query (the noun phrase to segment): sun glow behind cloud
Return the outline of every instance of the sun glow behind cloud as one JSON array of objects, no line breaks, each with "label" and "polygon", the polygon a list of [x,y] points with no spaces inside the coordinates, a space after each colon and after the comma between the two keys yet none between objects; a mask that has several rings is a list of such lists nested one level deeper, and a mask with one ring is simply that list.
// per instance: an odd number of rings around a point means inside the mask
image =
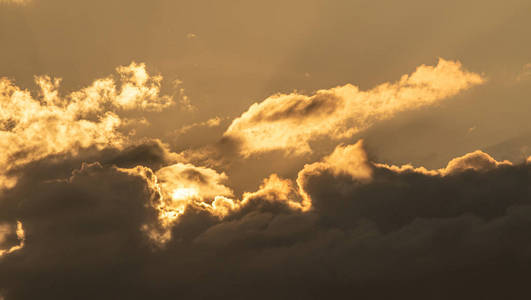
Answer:
[{"label": "sun glow behind cloud", "polygon": [[199,196],[197,189],[193,188],[177,188],[172,192],[171,196],[173,201],[181,201],[186,200],[190,198],[194,198]]},{"label": "sun glow behind cloud", "polygon": [[[6,79],[0,80],[1,102],[3,112],[0,116],[3,124],[1,134],[6,137],[0,145],[4,152],[0,159],[0,165],[8,166],[6,170],[55,154],[68,152],[74,154],[81,148],[92,146],[102,149],[109,146],[120,149],[130,141],[119,130],[122,124],[132,121],[118,115],[123,110],[143,110],[160,111],[174,104],[172,97],[160,94],[162,76],[149,76],[145,65],[132,62],[129,66],[118,67],[119,82],[112,77],[95,80],[92,85],[63,97],[59,93],[60,80],[45,76],[35,77],[40,90],[40,97],[34,97],[27,91],[22,90]],[[293,94],[272,96],[260,103],[255,103],[244,113],[233,121],[224,136],[242,141],[241,153],[245,158],[254,153],[276,150],[297,154],[311,152],[308,142],[320,136],[327,135],[332,139],[348,137],[369,127],[379,120],[390,118],[400,112],[436,103],[484,81],[480,75],[463,70],[460,63],[440,59],[435,67],[420,65],[412,75],[404,75],[397,83],[384,83],[368,91],[361,91],[351,84],[317,92],[312,96]],[[370,163],[361,142],[351,145],[339,145],[332,153],[321,160],[304,166],[299,172],[296,180],[285,179],[274,173],[264,180],[256,192],[244,192],[240,199],[235,198],[226,174],[213,169],[184,162],[173,163],[154,171],[144,165],[129,169],[117,168],[123,172],[144,178],[152,190],[150,203],[159,213],[160,227],[147,226],[143,229],[155,240],[162,244],[172,238],[169,230],[191,206],[221,218],[254,204],[257,199],[285,205],[294,210],[305,212],[312,210],[312,198],[305,188],[309,178],[328,172],[336,176],[345,175],[361,182],[371,182],[373,167],[385,167],[396,172],[407,170],[432,175],[444,175],[458,169],[499,163],[491,158],[485,160],[478,152],[451,162],[445,170],[439,171],[407,166],[398,167]],[[183,127],[180,134],[200,126],[211,127],[219,126],[221,118],[214,118],[205,122]],[[9,188],[16,184],[16,179],[4,175],[3,186]],[[13,160],[16,154],[24,151],[26,155]],[[176,158],[184,159],[180,153],[170,153]]]}]

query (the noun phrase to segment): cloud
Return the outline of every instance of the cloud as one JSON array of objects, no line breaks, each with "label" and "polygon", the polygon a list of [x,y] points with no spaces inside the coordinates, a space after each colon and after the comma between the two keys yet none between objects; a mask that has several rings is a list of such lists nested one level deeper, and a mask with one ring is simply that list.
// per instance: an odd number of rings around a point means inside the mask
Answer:
[{"label": "cloud", "polygon": [[[0,259],[4,256],[10,254],[23,248],[24,247],[25,237],[25,233],[21,222],[17,220],[17,224],[16,229],[14,232],[16,235],[18,242],[18,244],[10,247],[7,249],[0,249]],[[6,235],[7,236],[12,232],[8,231],[10,230],[9,226],[4,225],[0,225],[0,245],[5,242],[6,238],[7,239]]]},{"label": "cloud", "polygon": [[360,139],[355,145],[340,145],[329,155],[314,163],[307,164],[298,172],[296,180],[284,179],[273,173],[264,180],[256,192],[245,192],[240,199],[233,198],[233,191],[227,185],[228,178],[225,173],[220,173],[213,169],[206,167],[200,167],[187,163],[178,163],[164,167],[155,172],[146,167],[139,167],[128,169],[118,169],[124,172],[145,178],[159,195],[158,202],[154,202],[153,206],[159,211],[159,220],[165,231],[160,232],[160,227],[149,229],[151,236],[161,244],[166,243],[171,237],[168,227],[174,226],[188,210],[198,209],[222,219],[231,215],[259,208],[269,204],[282,207],[290,211],[308,212],[313,210],[313,200],[307,188],[312,178],[318,177],[328,174],[340,178],[347,177],[361,185],[369,184],[375,180],[374,175],[375,171],[387,170],[399,174],[415,173],[430,177],[443,177],[471,171],[480,173],[494,170],[498,168],[513,166],[508,160],[499,162],[487,154],[479,150],[451,160],[446,167],[436,170],[429,170],[424,167],[414,167],[410,165],[397,166],[370,162]]},{"label": "cloud", "polygon": [[350,176],[353,179],[363,182],[372,179],[372,169],[365,152],[363,149],[363,141],[361,140],[356,143],[357,144],[344,146],[342,145],[337,146],[333,153],[321,160],[323,161],[305,165],[303,169],[298,173],[297,180],[298,190],[304,200],[304,205],[306,209],[310,209],[312,201],[310,195],[305,191],[304,186],[309,177],[316,176],[324,172],[329,172],[335,176],[344,175]]},{"label": "cloud", "polygon": [[23,5],[27,4],[31,2],[31,0],[0,0],[0,3],[13,4],[19,5]]},{"label": "cloud", "polygon": [[377,121],[391,118],[397,113],[437,103],[473,86],[483,83],[484,79],[480,75],[463,70],[460,63],[440,59],[436,67],[421,65],[411,75],[403,75],[396,83],[385,83],[367,91],[360,91],[358,87],[349,84],[326,90],[319,90],[314,95],[308,96],[295,93],[274,95],[259,103],[252,104],[240,117],[235,119],[225,133],[225,135],[242,141],[241,153],[246,156],[266,151],[279,150],[294,154],[300,154],[310,152],[309,142],[323,136],[335,139],[349,137],[371,126]]},{"label": "cloud", "polygon": [[175,131],[174,134],[179,135],[185,134],[189,132],[189,131],[198,127],[206,127],[210,128],[219,126],[222,120],[222,118],[218,117],[213,117],[215,118],[211,118],[206,121],[197,123],[193,123],[188,125],[186,125]]},{"label": "cloud", "polygon": [[151,110],[158,111],[173,104],[172,97],[160,94],[162,76],[149,76],[143,64],[132,63],[128,66],[121,66],[116,69],[119,77],[118,81],[111,77],[96,80],[89,86],[64,96],[59,94],[60,79],[53,79],[47,76],[34,77],[40,91],[36,97],[28,91],[20,88],[6,78],[0,78],[0,169],[0,187],[13,187],[17,179],[7,176],[9,170],[50,155],[65,153],[75,154],[82,148],[94,147],[101,149],[108,147],[123,147],[129,138],[118,130],[127,123],[127,119],[119,116],[122,110]]},{"label": "cloud", "polygon": [[[0,224],[22,223],[25,234],[24,247],[0,259],[0,289],[7,300],[40,299],[108,299],[126,296],[132,299],[171,299],[177,294],[184,298],[235,298],[240,297],[260,299],[301,297],[320,298],[326,295],[337,298],[355,294],[366,299],[378,299],[394,295],[400,298],[427,299],[434,290],[442,298],[467,299],[476,294],[488,299],[519,294],[526,289],[531,262],[528,233],[531,228],[531,205],[529,195],[529,164],[517,165],[496,161],[483,152],[474,152],[452,160],[444,169],[423,171],[381,165],[369,161],[361,143],[340,146],[328,156],[303,168],[297,181],[271,176],[254,192],[245,193],[240,200],[233,199],[224,174],[211,169],[180,163],[171,163],[154,171],[146,166],[126,167],[144,157],[160,156],[160,144],[154,142],[125,150],[97,151],[91,159],[102,163],[86,163],[62,180],[52,180],[63,167],[78,162],[72,155],[28,166],[15,187],[4,194],[0,203]],[[188,197],[190,201],[176,220],[165,225],[161,222],[159,204]],[[311,209],[303,209],[301,190],[311,199]],[[119,161],[123,167],[112,166],[112,161]]]},{"label": "cloud", "polygon": [[174,86],[178,89],[179,93],[179,103],[184,110],[187,111],[191,112],[197,110],[197,108],[191,103],[190,98],[186,95],[184,87],[182,87],[183,82],[178,79],[174,81]]},{"label": "cloud", "polygon": [[168,200],[159,208],[162,210],[164,221],[171,222],[184,212],[185,208],[192,203],[205,204],[208,208],[210,203],[215,206],[216,200],[224,199],[233,195],[233,191],[224,184],[228,179],[224,173],[219,173],[212,169],[186,164],[179,163],[159,169],[156,173],[164,198]]},{"label": "cloud", "polygon": [[446,167],[436,170],[429,170],[423,167],[416,168],[410,165],[397,166],[384,164],[375,164],[376,166],[385,168],[397,172],[415,172],[435,176],[443,176],[471,170],[482,172],[492,170],[502,166],[509,166],[513,164],[508,160],[501,161],[497,161],[489,155],[480,150],[475,151],[453,159],[448,163]]},{"label": "cloud", "polygon": [[[530,162],[518,164],[498,160],[479,150],[454,158],[444,168],[434,169],[409,165],[398,166],[372,161],[360,141],[350,145],[338,144],[330,154],[305,165],[291,179],[272,173],[254,190],[238,193],[229,178],[233,161],[246,162],[235,150],[244,150],[246,155],[274,149],[303,154],[316,136],[330,134],[333,140],[348,136],[398,112],[430,104],[482,82],[480,75],[463,71],[459,63],[441,60],[436,67],[422,66],[398,82],[384,84],[364,93],[349,85],[317,92],[314,96],[277,95],[255,105],[234,121],[218,144],[176,154],[159,139],[134,140],[123,133],[124,124],[138,125],[122,115],[128,110],[159,111],[173,104],[173,98],[160,94],[161,77],[148,75],[142,63],[117,68],[119,79],[112,77],[97,80],[90,86],[62,97],[59,92],[60,80],[37,76],[40,94],[35,96],[5,79],[0,80],[1,138],[0,177],[7,188],[0,195],[0,292],[6,300],[45,299],[171,299],[176,298],[238,299],[352,298],[352,294],[364,299],[401,298],[497,299],[525,293],[531,273],[531,243],[528,236],[531,229]],[[219,118],[190,126],[218,126]],[[265,147],[250,143],[256,139],[278,143]],[[244,164],[243,168],[250,174],[256,171]]]},{"label": "cloud", "polygon": [[528,80],[531,76],[531,63],[528,63],[524,65],[518,74],[516,78],[516,81],[519,82]]}]

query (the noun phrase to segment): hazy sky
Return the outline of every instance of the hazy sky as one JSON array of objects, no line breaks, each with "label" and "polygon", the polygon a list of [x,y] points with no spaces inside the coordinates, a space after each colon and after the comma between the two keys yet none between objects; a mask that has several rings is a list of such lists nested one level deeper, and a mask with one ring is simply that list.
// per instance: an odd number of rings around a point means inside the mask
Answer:
[{"label": "hazy sky", "polygon": [[[503,290],[522,291],[521,278],[531,274],[530,241],[526,238],[531,223],[530,196],[531,128],[531,2],[526,0],[394,1],[344,0],[226,1],[0,0],[0,300],[35,299],[145,299],[258,298],[353,298],[357,291],[363,299],[401,295],[415,299],[504,298]],[[486,282],[500,288],[478,290]],[[458,281],[471,281],[464,292]],[[418,289],[417,280],[426,286]]]}]

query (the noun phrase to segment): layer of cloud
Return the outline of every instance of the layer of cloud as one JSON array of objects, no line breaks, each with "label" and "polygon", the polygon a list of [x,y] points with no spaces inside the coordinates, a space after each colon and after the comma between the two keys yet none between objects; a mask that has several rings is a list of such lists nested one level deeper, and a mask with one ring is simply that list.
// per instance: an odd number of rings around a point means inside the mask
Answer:
[{"label": "layer of cloud", "polygon": [[259,103],[254,104],[238,118],[234,120],[225,133],[226,136],[241,140],[242,144],[241,154],[248,156],[254,153],[276,150],[281,150],[291,153],[299,154],[311,151],[308,142],[324,136],[334,139],[349,137],[369,127],[377,121],[390,118],[397,113],[433,104],[450,97],[475,85],[481,84],[485,80],[478,74],[465,71],[459,62],[440,60],[436,66],[420,66],[411,75],[403,75],[400,80],[394,83],[385,83],[367,91],[360,91],[358,87],[349,84],[326,90],[319,90],[312,97],[295,93],[274,95]]},{"label": "layer of cloud", "polygon": [[[14,224],[18,219],[24,225],[25,245],[0,260],[0,288],[7,299],[110,299],[115,297],[170,299],[178,295],[185,298],[249,298],[262,299],[303,297],[313,299],[328,296],[335,298],[356,295],[368,299],[387,297],[426,299],[435,289],[442,298],[466,299],[474,295],[489,299],[521,293],[528,286],[524,279],[531,275],[528,232],[531,228],[530,165],[498,162],[483,152],[474,152],[452,160],[443,171],[383,166],[369,161],[361,143],[338,147],[332,154],[302,169],[297,182],[271,175],[256,192],[246,193],[241,200],[230,199],[230,190],[223,185],[224,175],[209,169],[183,164],[175,164],[153,171],[147,167],[121,168],[99,163],[85,164],[63,180],[43,180],[40,174],[49,174],[61,161],[35,165],[36,169],[25,174],[14,189],[7,192],[0,203],[0,223]],[[175,192],[178,199],[183,195],[202,196],[204,204],[192,197],[179,217],[165,229],[170,232],[162,246],[154,240],[155,228],[161,228],[159,204]],[[212,198],[225,193],[228,205],[224,214],[216,214],[212,207]],[[311,198],[311,209],[304,210],[293,204],[301,201],[301,189]],[[120,164],[128,166],[127,157],[137,161],[138,156],[125,155]],[[111,161],[108,153],[100,152],[99,161]],[[195,188],[198,193],[186,193],[182,190]],[[467,282],[467,289],[462,290],[463,279]]]},{"label": "layer of cloud", "polygon": [[[422,66],[395,84],[384,84],[364,93],[350,85],[317,92],[314,96],[278,95],[253,106],[234,121],[218,144],[177,154],[169,146],[154,138],[136,141],[123,132],[126,123],[133,127],[138,123],[122,116],[124,110],[161,110],[173,104],[173,98],[160,94],[161,76],[150,76],[142,63],[118,68],[119,82],[111,77],[95,81],[91,86],[62,97],[58,92],[60,81],[46,77],[36,77],[41,93],[36,97],[5,79],[0,80],[1,135],[0,178],[6,188],[0,196],[0,292],[6,300],[45,299],[166,299],[181,298],[235,299],[352,298],[457,299],[509,297],[526,289],[531,270],[531,244],[527,234],[531,230],[530,159],[520,164],[500,161],[479,150],[450,160],[446,166],[437,170],[409,165],[399,166],[371,161],[361,141],[351,145],[337,145],[330,154],[305,165],[290,179],[273,173],[255,190],[236,194],[223,167],[238,157],[236,149],[246,156],[271,149],[301,154],[309,150],[309,142],[326,134],[334,140],[349,136],[399,112],[434,103],[484,81],[480,75],[463,71],[459,63],[440,60],[436,67]],[[218,126],[219,119],[189,126]]]}]

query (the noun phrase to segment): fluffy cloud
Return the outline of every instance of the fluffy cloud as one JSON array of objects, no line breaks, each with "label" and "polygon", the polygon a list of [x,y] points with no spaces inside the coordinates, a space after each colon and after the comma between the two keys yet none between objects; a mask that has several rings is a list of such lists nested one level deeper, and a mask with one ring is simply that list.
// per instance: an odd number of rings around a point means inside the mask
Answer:
[{"label": "fluffy cloud", "polygon": [[8,176],[8,172],[12,169],[50,155],[65,153],[75,154],[82,148],[94,147],[101,149],[108,147],[122,147],[128,139],[119,130],[126,120],[118,115],[121,110],[160,110],[172,104],[172,97],[160,94],[160,89],[162,77],[148,75],[144,64],[133,63],[128,66],[117,67],[119,80],[109,77],[97,80],[87,87],[63,97],[59,92],[60,79],[53,79],[47,76],[36,77],[35,81],[40,89],[39,95],[33,96],[29,91],[21,89],[5,78],[0,78],[0,170],[0,187],[11,187],[16,183],[16,179]]},{"label": "fluffy cloud", "polygon": [[[153,171],[147,167],[121,168],[108,163],[85,164],[63,180],[43,180],[69,158],[37,164],[22,177],[17,186],[5,193],[0,204],[0,224],[15,224],[19,219],[25,231],[24,247],[0,258],[0,289],[6,299],[109,299],[117,297],[171,299],[177,294],[185,298],[225,298],[252,297],[259,299],[304,297],[321,298],[327,295],[336,298],[355,294],[366,299],[379,299],[399,294],[399,298],[427,299],[434,289],[442,298],[465,299],[478,295],[487,299],[516,295],[526,289],[531,263],[528,234],[531,227],[531,216],[529,164],[513,165],[494,161],[484,153],[475,152],[453,160],[444,174],[437,170],[432,174],[412,169],[379,165],[369,162],[361,144],[340,146],[330,155],[302,169],[297,182],[271,175],[256,192],[243,194],[242,200],[230,200],[230,190],[223,185],[224,175],[213,170],[184,164],[175,164]],[[171,234],[162,247],[156,245],[145,229],[161,226],[159,203],[176,189],[192,187],[203,193],[204,206],[193,198],[179,217],[166,228]],[[141,157],[129,153],[153,153],[138,146],[116,160],[116,154],[102,151],[92,158],[103,162],[119,161],[122,166],[130,165]],[[208,208],[216,194],[224,194],[234,205],[221,215]],[[301,202],[301,188],[311,200],[311,209],[304,210],[292,204]],[[156,149],[157,143],[143,146]]]},{"label": "fluffy cloud", "polygon": [[475,151],[453,159],[448,163],[446,167],[436,170],[429,170],[423,167],[418,167],[416,168],[410,165],[397,166],[384,164],[374,164],[377,166],[386,168],[396,172],[416,172],[428,175],[437,176],[435,175],[443,176],[466,171],[469,170],[474,170],[480,172],[492,170],[502,166],[509,166],[513,164],[508,160],[501,161],[497,161],[489,155],[480,150]]},{"label": "fluffy cloud", "polygon": [[246,156],[256,153],[274,150],[281,150],[291,153],[300,154],[310,151],[309,142],[325,135],[334,139],[349,137],[362,130],[366,129],[379,120],[387,119],[400,112],[434,104],[439,101],[452,96],[475,85],[481,84],[484,80],[480,75],[463,70],[460,63],[440,59],[436,66],[420,66],[411,75],[403,75],[396,83],[385,83],[367,91],[360,91],[358,87],[349,84],[326,90],[319,90],[312,97],[295,93],[274,95],[259,103],[254,104],[238,118],[234,120],[225,133],[226,136],[241,140],[242,144],[241,153]]},{"label": "fluffy cloud", "polygon": [[[528,237],[531,228],[530,161],[520,164],[497,160],[480,150],[453,159],[443,168],[432,170],[422,167],[389,165],[371,161],[361,141],[351,145],[338,145],[332,153],[302,167],[294,179],[270,174],[255,191],[236,194],[229,184],[230,169],[222,168],[238,156],[230,156],[240,145],[244,155],[275,149],[299,153],[308,151],[308,141],[328,133],[334,139],[348,136],[398,112],[434,103],[483,81],[479,75],[463,71],[458,63],[441,60],[436,67],[422,66],[395,84],[384,84],[364,93],[349,85],[319,92],[312,96],[278,95],[255,105],[233,122],[218,145],[176,154],[158,139],[133,141],[122,132],[123,124],[131,122],[120,114],[125,110],[160,110],[174,103],[171,97],[160,95],[161,76],[149,76],[142,63],[118,68],[119,80],[109,77],[95,81],[91,86],[62,97],[58,91],[60,81],[43,76],[36,79],[42,93],[35,97],[3,78],[0,82],[0,151],[0,180],[8,187],[0,195],[0,292],[6,300],[45,299],[169,299],[176,298],[238,299],[350,298],[354,295],[364,299],[400,298],[409,299],[489,299],[510,298],[527,290],[527,279],[531,274],[531,243]],[[210,126],[207,121],[196,126]]]},{"label": "fluffy cloud", "polygon": [[224,207],[223,203],[227,201],[233,202],[227,198],[233,195],[233,191],[224,184],[228,178],[224,173],[219,173],[212,169],[186,164],[179,163],[159,169],[156,173],[164,201],[157,207],[161,212],[161,220],[167,225],[176,220],[185,210],[188,206],[193,204],[203,206],[210,209],[214,212],[218,212],[218,208],[222,210],[218,213],[224,214]]}]

